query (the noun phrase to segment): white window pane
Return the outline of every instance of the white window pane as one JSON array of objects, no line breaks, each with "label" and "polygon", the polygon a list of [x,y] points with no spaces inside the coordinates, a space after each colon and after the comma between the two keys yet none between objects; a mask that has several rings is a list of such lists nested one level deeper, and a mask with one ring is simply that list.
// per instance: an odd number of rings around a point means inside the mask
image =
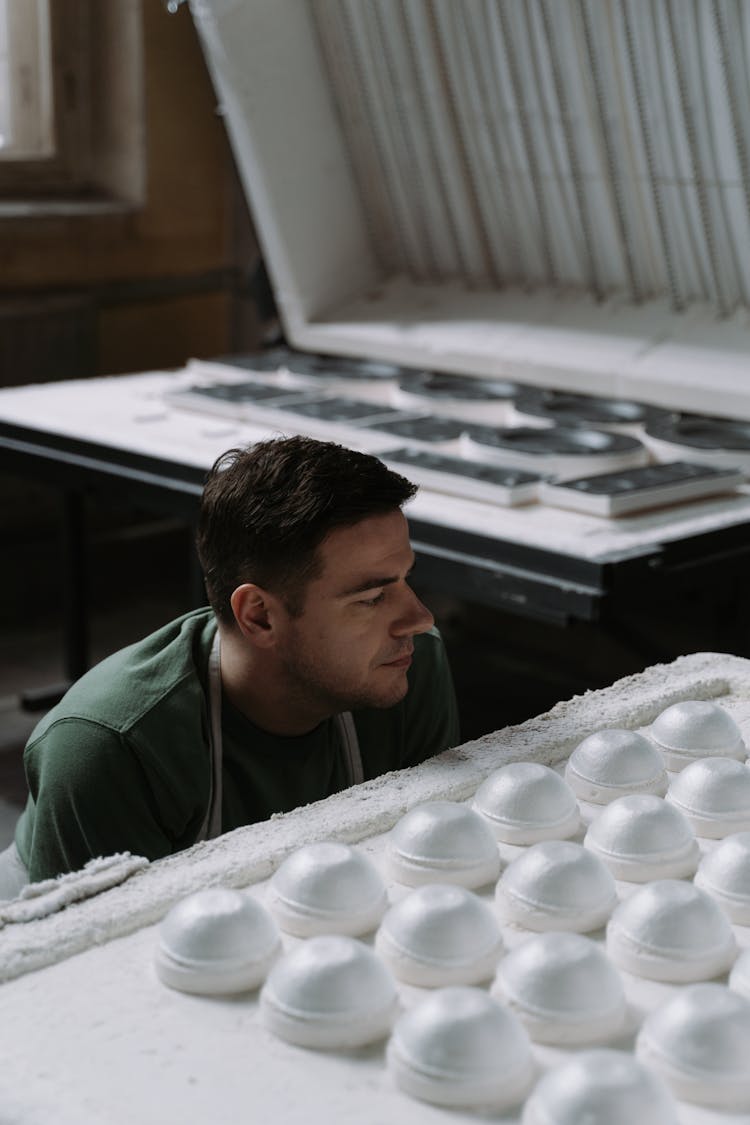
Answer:
[{"label": "white window pane", "polygon": [[0,0],[0,157],[8,159],[25,159],[46,157],[54,152],[54,138],[52,104],[51,53],[49,18],[49,0]]}]

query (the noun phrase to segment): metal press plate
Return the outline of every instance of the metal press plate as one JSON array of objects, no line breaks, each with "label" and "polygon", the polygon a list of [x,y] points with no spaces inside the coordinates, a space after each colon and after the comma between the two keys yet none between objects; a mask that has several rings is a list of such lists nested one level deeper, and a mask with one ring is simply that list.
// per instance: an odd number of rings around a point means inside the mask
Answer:
[{"label": "metal press plate", "polygon": [[634,468],[629,470],[600,474],[568,481],[562,486],[566,489],[604,496],[640,493],[667,486],[684,485],[686,490],[691,483],[700,488],[704,483],[713,481],[718,483],[737,477],[737,473],[731,470],[684,462],[675,462]]}]

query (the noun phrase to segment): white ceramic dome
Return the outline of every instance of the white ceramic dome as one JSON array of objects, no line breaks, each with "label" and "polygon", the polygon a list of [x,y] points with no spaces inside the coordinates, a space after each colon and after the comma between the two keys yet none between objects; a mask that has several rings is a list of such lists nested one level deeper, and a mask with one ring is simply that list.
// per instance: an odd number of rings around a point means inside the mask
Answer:
[{"label": "white ceramic dome", "polygon": [[653,722],[649,731],[650,737],[663,754],[667,769],[677,772],[696,759],[713,756],[721,756],[744,760],[746,756],[746,750],[740,729],[730,714],[719,705],[709,701],[686,700],[676,703],[665,709]]},{"label": "white ceramic dome", "polygon": [[263,980],[281,948],[278,928],[265,908],[248,895],[236,890],[221,888],[210,888],[189,895],[170,910],[161,923],[155,961],[158,976],[167,986],[187,992],[202,994],[227,994],[256,988]]},{"label": "white ceramic dome", "polygon": [[388,910],[376,935],[375,947],[398,979],[414,985],[427,987],[477,983],[490,978],[503,951],[503,944],[499,926],[491,907],[471,891],[455,885],[427,884],[414,890]]},{"label": "white ceramic dome", "polygon": [[721,984],[703,983],[683,989],[646,1017],[636,1041],[637,1057],[661,1076],[679,1100],[726,1109],[750,1109],[750,1001]]},{"label": "white ceramic dome", "polygon": [[693,882],[712,896],[722,907],[733,923],[740,925],[750,925],[750,832],[744,832],[725,837],[712,851],[704,855],[700,862]]},{"label": "white ceramic dome", "polygon": [[385,885],[376,867],[363,852],[345,843],[333,842],[319,842],[303,846],[285,859],[270,881],[268,903],[280,927],[288,933],[303,937],[324,933],[338,933],[357,936],[375,929],[387,908],[387,897]]},{"label": "white ceramic dome", "polygon": [[731,970],[728,983],[730,988],[750,1001],[750,949],[745,949],[739,956],[735,962]]},{"label": "white ceramic dome", "polygon": [[435,801],[416,806],[404,815],[390,832],[386,847],[386,858],[393,878],[409,887],[431,882],[454,883],[471,889],[496,881],[500,868],[500,857],[495,837],[485,821],[467,805],[446,801]]},{"label": "white ceramic dome", "polygon": [[549,1072],[542,1078],[525,1104],[521,1125],[634,1125],[679,1125],[676,1104],[662,1082],[629,1053],[611,1050],[588,1050],[580,1053]]},{"label": "white ceramic dome", "polygon": [[413,1097],[439,1105],[454,1107],[504,1109],[521,1101],[532,1084],[534,1069],[528,1036],[520,1021],[481,989],[452,987],[437,990],[403,1014],[396,1023],[387,1051],[388,1066],[398,1086]]},{"label": "white ceramic dome", "polygon": [[634,882],[646,882],[656,879],[689,877],[695,872],[700,856],[698,844],[689,821],[679,810],[657,795],[637,794],[619,798],[604,808],[587,830],[583,844],[601,859],[617,879]]},{"label": "white ceramic dome", "polygon": [[701,837],[718,838],[750,829],[750,768],[735,759],[725,757],[702,758],[688,765],[672,781],[666,799],[686,816],[696,834]]},{"label": "white ceramic dome", "polygon": [[260,996],[261,1017],[266,1027],[278,1037],[300,1046],[329,1048],[356,1047],[383,1038],[389,1031],[397,1010],[397,994],[392,975],[371,948],[354,938],[340,935],[321,935],[309,939],[279,959],[269,974]]},{"label": "white ceramic dome", "polygon": [[614,879],[601,860],[581,845],[570,841],[547,841],[532,846],[508,865],[497,884],[495,900],[500,919],[536,931],[555,930],[586,932],[602,926],[609,917],[617,902]]},{"label": "white ceramic dome", "polygon": [[565,778],[579,799],[595,804],[606,804],[617,798],[630,793],[653,793],[662,796],[668,785],[662,757],[652,744],[642,735],[634,731],[612,728],[599,731],[585,738],[572,752],[566,765]]},{"label": "white ceramic dome", "polygon": [[575,795],[560,775],[548,766],[531,762],[518,762],[506,765],[497,770],[484,781],[475,794],[473,807],[489,824],[496,838],[504,842],[519,845],[528,845],[547,839],[564,839],[575,834],[580,826],[580,815]]},{"label": "white ceramic dome", "polygon": [[499,964],[491,993],[519,1017],[534,1041],[542,1043],[574,1045],[602,1043],[622,1031],[626,1020],[627,1008],[622,982],[618,973],[599,944],[577,933],[551,932],[533,936],[506,955]]},{"label": "white ceramic dome", "polygon": [[620,967],[638,976],[661,981],[692,982],[710,979],[728,970],[736,955],[736,944],[728,918],[710,896],[691,883],[678,880],[661,880],[643,885],[617,907],[607,927],[607,949],[614,962]]}]

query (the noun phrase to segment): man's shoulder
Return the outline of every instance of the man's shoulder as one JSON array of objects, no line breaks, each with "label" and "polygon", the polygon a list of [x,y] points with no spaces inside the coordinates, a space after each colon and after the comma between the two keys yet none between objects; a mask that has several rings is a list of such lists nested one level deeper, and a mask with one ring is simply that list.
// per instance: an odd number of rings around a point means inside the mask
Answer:
[{"label": "man's shoulder", "polygon": [[206,661],[216,625],[212,610],[202,609],[181,616],[141,640],[110,655],[82,676],[36,727],[29,741],[29,747],[38,742],[54,725],[94,724],[119,735],[126,734],[145,722],[156,707],[176,705],[175,696],[192,695],[199,701],[203,693]]}]

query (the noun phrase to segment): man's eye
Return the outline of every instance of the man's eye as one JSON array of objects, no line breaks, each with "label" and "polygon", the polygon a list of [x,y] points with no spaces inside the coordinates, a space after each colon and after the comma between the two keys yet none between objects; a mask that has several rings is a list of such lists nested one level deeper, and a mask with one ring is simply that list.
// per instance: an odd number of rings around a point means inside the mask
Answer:
[{"label": "man's eye", "polygon": [[372,598],[366,599],[361,599],[360,604],[367,606],[374,606],[382,602],[385,596],[385,591],[381,591],[379,594]]}]

